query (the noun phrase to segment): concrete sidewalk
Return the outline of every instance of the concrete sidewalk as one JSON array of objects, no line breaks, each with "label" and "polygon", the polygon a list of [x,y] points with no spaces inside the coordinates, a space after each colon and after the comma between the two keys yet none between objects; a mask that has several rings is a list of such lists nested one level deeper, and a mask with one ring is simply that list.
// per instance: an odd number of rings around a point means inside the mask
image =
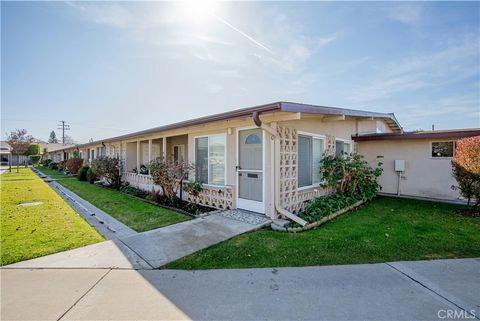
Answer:
[{"label": "concrete sidewalk", "polygon": [[[11,268],[75,268],[79,269],[92,268],[125,269],[150,269],[162,267],[168,263],[243,233],[249,232],[263,227],[271,221],[263,216],[237,210],[227,210],[203,217],[171,225],[153,230],[111,240],[75,249],[12,264],[6,267]],[[236,215],[229,215],[232,211]]]},{"label": "concrete sidewalk", "polygon": [[448,313],[457,315],[456,320],[471,320],[480,316],[480,259],[459,259],[378,264],[293,268],[189,271],[165,270],[56,269],[1,269],[2,289],[1,320],[186,320],[409,320],[445,320]]}]

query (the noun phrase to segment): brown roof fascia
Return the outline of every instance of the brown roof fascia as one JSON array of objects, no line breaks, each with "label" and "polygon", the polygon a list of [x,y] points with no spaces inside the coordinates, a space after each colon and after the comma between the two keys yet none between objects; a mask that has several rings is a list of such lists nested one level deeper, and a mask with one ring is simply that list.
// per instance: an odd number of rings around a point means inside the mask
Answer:
[{"label": "brown roof fascia", "polygon": [[387,140],[396,140],[419,139],[435,139],[456,138],[460,138],[476,136],[480,136],[480,130],[458,130],[454,131],[430,132],[421,132],[399,133],[393,133],[371,134],[356,136],[352,136],[353,141],[364,141]]}]

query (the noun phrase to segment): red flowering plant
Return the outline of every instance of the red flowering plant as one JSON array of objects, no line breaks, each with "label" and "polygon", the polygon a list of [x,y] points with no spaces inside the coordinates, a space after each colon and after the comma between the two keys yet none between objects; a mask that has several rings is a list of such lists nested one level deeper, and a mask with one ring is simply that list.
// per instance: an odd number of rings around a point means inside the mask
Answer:
[{"label": "red flowering plant", "polygon": [[175,161],[159,157],[149,163],[150,172],[153,182],[161,187],[163,192],[163,196],[169,200],[173,205],[177,200],[177,193],[181,185],[181,180],[185,178],[188,173],[194,169],[194,166],[184,161],[175,162]]},{"label": "red flowering plant", "polygon": [[470,137],[459,140],[456,143],[455,153],[452,162],[452,167],[453,175],[457,181],[458,186],[452,186],[452,189],[459,190],[461,195],[467,198],[469,206],[471,202],[474,199],[473,208],[474,211],[478,210],[480,203],[480,136],[473,136],[475,137]]},{"label": "red flowering plant", "polygon": [[68,171],[73,174],[77,174],[77,173],[79,169],[82,165],[83,163],[83,159],[79,158],[71,158],[67,160],[65,165]]}]

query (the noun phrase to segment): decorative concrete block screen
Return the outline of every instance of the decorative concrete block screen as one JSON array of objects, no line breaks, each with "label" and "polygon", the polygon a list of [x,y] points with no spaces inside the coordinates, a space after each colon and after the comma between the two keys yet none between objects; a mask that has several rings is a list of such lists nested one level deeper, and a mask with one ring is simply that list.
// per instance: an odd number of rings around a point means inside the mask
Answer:
[{"label": "decorative concrete block screen", "polygon": [[233,209],[233,190],[232,186],[214,187],[204,186],[203,190],[197,199],[197,202],[202,205],[213,207],[220,209]]},{"label": "decorative concrete block screen", "polygon": [[[310,189],[303,191],[298,191],[298,183],[297,179],[298,175],[297,170],[297,147],[298,137],[297,132],[294,128],[279,127],[278,130],[280,141],[280,196],[282,207],[291,212],[298,213],[304,209],[304,202],[315,197],[326,195],[330,192],[319,187]],[[326,153],[331,154],[335,154],[335,137],[331,135],[327,135],[326,140]]]}]

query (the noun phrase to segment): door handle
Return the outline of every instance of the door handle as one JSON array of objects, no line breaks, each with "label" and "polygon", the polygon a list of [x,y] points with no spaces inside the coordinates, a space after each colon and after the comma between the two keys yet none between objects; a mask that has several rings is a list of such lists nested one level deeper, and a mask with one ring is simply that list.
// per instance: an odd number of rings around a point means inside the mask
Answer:
[{"label": "door handle", "polygon": [[236,168],[237,171],[242,169],[241,168],[241,167],[237,165]]}]

